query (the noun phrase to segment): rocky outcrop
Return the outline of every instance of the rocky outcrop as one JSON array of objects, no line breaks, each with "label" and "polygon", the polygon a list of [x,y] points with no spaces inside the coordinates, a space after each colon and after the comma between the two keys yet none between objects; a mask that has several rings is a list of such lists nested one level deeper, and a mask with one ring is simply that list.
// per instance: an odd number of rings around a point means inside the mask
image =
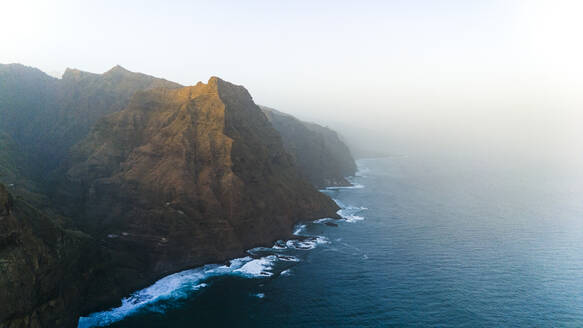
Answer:
[{"label": "rocky outcrop", "polygon": [[338,186],[346,186],[351,184],[344,178],[355,174],[357,167],[349,149],[336,132],[328,128],[313,123],[303,122],[292,116],[268,107],[262,107],[262,109],[277,131],[281,134],[285,148],[295,159],[303,175],[317,187]]}]

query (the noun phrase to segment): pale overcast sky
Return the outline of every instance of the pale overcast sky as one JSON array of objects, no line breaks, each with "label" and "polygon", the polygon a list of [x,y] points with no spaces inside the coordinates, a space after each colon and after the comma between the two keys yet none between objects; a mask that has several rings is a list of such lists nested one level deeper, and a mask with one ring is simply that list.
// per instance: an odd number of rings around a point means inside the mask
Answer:
[{"label": "pale overcast sky", "polygon": [[22,63],[55,75],[69,67],[100,73],[117,64],[132,70],[166,78],[188,85],[215,75],[248,88],[257,102],[341,129],[350,137],[357,138],[359,128],[371,140],[380,135],[376,141],[388,146],[399,140],[433,141],[441,137],[445,142],[461,139],[525,149],[562,148],[566,153],[580,150],[583,97],[583,41],[583,2],[574,0],[474,1],[202,1],[24,1],[2,0],[0,14],[0,63]]}]

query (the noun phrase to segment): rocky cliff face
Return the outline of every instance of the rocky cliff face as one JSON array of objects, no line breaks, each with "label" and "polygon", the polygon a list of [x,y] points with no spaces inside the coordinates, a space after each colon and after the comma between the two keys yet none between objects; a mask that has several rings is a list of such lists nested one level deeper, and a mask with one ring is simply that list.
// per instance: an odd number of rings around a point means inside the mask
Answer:
[{"label": "rocky cliff face", "polygon": [[319,188],[330,186],[345,186],[350,184],[345,177],[354,175],[357,168],[350,151],[335,131],[317,124],[300,121],[292,116],[267,107],[262,107],[262,109],[277,131],[281,134],[285,148],[295,159],[303,175],[314,185]]},{"label": "rocky cliff face", "polygon": [[212,77],[208,83],[175,90],[161,89],[138,93],[126,109],[101,121],[89,136],[76,147],[73,163],[68,173],[69,181],[73,187],[70,216],[82,218],[85,229],[107,236],[110,244],[128,244],[127,251],[144,254],[137,269],[161,274],[218,259],[232,257],[253,246],[266,244],[278,239],[289,237],[292,225],[299,220],[325,216],[335,216],[336,205],[300,178],[291,158],[285,151],[279,137],[245,89]]},{"label": "rocky cliff face", "polygon": [[0,183],[0,302],[2,311],[0,311],[0,327],[74,327],[80,310],[79,300],[83,298],[85,286],[91,277],[92,266],[91,262],[98,248],[91,237],[81,232],[63,229],[51,218],[40,212],[21,199],[14,199],[4,186]]},{"label": "rocky cliff face", "polygon": [[[19,183],[10,187],[19,197],[9,197],[6,188],[0,188],[0,327],[73,327],[78,315],[113,305],[123,297],[168,273],[241,255],[246,249],[289,237],[294,223],[304,219],[335,216],[337,208],[333,201],[313,188],[301,175],[293,159],[285,150],[280,136],[244,88],[215,78],[191,87],[178,88],[173,84],[115,68],[106,74],[98,75],[69,70],[62,80],[53,79],[34,69],[11,67],[7,76],[0,66],[0,115],[8,114],[9,120],[0,122],[0,142],[8,146],[0,148],[0,164],[8,174],[0,179],[13,179]],[[46,168],[52,169],[51,180],[39,176]],[[46,126],[36,125],[44,117]]]}]

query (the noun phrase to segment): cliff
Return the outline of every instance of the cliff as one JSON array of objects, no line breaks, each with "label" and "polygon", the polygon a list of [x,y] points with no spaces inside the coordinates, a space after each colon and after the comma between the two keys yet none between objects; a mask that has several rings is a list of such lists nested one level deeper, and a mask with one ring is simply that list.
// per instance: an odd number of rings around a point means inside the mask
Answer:
[{"label": "cliff", "polygon": [[292,116],[268,107],[261,107],[265,114],[282,137],[285,148],[295,159],[303,175],[315,186],[319,188],[330,186],[345,186],[350,184],[344,177],[355,175],[357,167],[349,149],[334,130],[313,123],[303,122]]},{"label": "cliff", "polygon": [[[37,70],[16,65],[8,67],[9,74],[0,75],[0,114],[8,118],[0,124],[0,179],[9,183],[13,198],[3,185],[0,190],[0,304],[5,304],[0,315],[0,327],[73,327],[79,315],[114,305],[134,290],[142,287],[169,273],[242,255],[246,249],[291,237],[292,225],[302,220],[336,216],[337,205],[304,180],[292,157],[285,150],[280,136],[244,88],[215,78],[191,87],[152,87],[163,81],[115,68],[102,76],[68,69],[62,80],[54,79]],[[49,169],[52,173],[49,180],[41,175]]]},{"label": "cliff", "polygon": [[[6,174],[0,180],[17,182],[8,189],[16,196],[11,197],[5,187],[0,188],[0,303],[4,304],[0,316],[0,327],[73,327],[79,315],[114,305],[134,290],[142,287],[169,273],[242,255],[246,249],[290,237],[293,225],[301,220],[336,216],[337,205],[304,179],[292,156],[286,152],[282,140],[245,88],[214,78],[190,87],[178,87],[170,82],[127,71],[117,67],[102,76],[69,69],[61,80],[54,79],[35,69],[10,65],[0,67],[0,114],[7,118],[0,125],[0,166]],[[51,170],[50,180],[43,177]]]}]

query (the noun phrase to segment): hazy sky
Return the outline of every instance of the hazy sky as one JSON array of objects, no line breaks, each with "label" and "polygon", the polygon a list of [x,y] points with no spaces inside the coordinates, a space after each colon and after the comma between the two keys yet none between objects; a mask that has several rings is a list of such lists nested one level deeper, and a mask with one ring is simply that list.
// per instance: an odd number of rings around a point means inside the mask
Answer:
[{"label": "hazy sky", "polygon": [[56,75],[68,66],[94,72],[104,72],[117,63],[131,70],[163,77],[188,85],[215,75],[247,87],[257,102],[341,129],[350,139],[372,140],[392,150],[412,143],[443,145],[462,140],[487,147],[528,150],[559,149],[566,153],[582,151],[583,91],[583,1],[510,1],[413,1],[58,1],[0,0],[0,63],[20,62]]}]

